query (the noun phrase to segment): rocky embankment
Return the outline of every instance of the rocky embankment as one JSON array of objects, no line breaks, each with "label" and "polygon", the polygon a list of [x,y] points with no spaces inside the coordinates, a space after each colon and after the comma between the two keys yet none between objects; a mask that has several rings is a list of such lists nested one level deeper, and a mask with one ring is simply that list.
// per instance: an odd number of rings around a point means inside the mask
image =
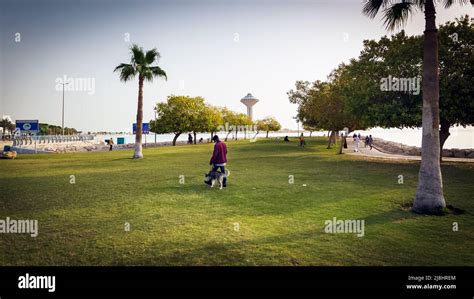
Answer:
[{"label": "rocky embankment", "polygon": [[[35,150],[34,144],[32,145],[17,147],[12,148],[19,153],[33,153],[36,151],[39,153],[57,153],[80,152],[92,152],[109,151],[109,146],[102,142],[98,143],[86,142],[74,142],[70,143],[44,144],[38,144]],[[143,145],[144,148],[158,147],[165,146],[171,146],[173,142],[161,142],[157,143],[148,143]],[[113,150],[118,150],[133,149],[135,144],[122,144],[120,145],[113,145]],[[178,142],[175,144],[179,145],[186,144],[186,142]]]},{"label": "rocky embankment", "polygon": [[[421,149],[418,147],[405,145],[400,143],[389,141],[384,140],[379,138],[374,138],[373,146],[378,150],[385,153],[401,155],[414,156],[421,156]],[[467,158],[474,158],[474,149],[457,149],[444,149],[442,156],[444,157]]]}]

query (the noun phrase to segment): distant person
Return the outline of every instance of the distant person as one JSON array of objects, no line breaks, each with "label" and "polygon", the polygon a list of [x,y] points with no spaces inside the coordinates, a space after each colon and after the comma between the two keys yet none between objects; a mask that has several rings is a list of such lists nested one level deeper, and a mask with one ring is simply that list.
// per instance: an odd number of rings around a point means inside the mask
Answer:
[{"label": "distant person", "polygon": [[366,136],[365,139],[364,143],[364,147],[368,147],[366,146],[369,145],[369,136]]},{"label": "distant person", "polygon": [[359,132],[358,137],[360,141],[361,137],[360,133]]},{"label": "distant person", "polygon": [[113,139],[114,138],[110,138],[107,143],[108,143],[109,147],[109,151],[112,151],[114,142]]},{"label": "distant person", "polygon": [[358,136],[356,135],[354,139],[354,152],[359,152],[359,142],[360,140]]},{"label": "distant person", "polygon": [[284,139],[285,142],[290,142],[289,139],[289,137],[287,136],[285,136]]},{"label": "distant person", "polygon": [[303,133],[302,132],[299,138],[300,146],[303,147],[305,146],[305,141]]},{"label": "distant person", "polygon": [[191,134],[188,134],[188,144],[192,144],[193,142],[193,138]]},{"label": "distant person", "polygon": [[369,142],[370,150],[372,150],[373,146],[373,139],[372,135],[369,135]]},{"label": "distant person", "polygon": [[[227,153],[227,149],[226,144],[222,141],[221,141],[217,135],[212,136],[212,141],[215,142],[214,148],[212,156],[210,160],[210,165],[212,165],[212,171],[214,172],[218,170],[219,169],[222,174],[226,174],[225,166],[226,166],[227,159],[226,157]],[[224,175],[223,182],[223,187],[226,187],[227,179],[226,175],[225,177]]]}]

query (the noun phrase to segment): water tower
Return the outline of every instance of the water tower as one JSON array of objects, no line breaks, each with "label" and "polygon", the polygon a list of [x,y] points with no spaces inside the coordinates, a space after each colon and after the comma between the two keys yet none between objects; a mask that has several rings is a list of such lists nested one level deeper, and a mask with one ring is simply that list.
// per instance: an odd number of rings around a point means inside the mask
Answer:
[{"label": "water tower", "polygon": [[241,99],[241,101],[247,108],[247,114],[252,121],[252,108],[259,100],[256,98],[250,93],[248,93],[245,97]]}]

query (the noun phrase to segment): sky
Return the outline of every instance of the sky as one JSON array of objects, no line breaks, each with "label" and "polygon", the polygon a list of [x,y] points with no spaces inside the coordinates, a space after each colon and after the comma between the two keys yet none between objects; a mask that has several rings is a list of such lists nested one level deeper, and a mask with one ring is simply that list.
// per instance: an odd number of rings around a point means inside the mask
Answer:
[{"label": "sky", "polygon": [[[289,103],[287,93],[298,80],[324,80],[337,65],[359,55],[364,39],[378,39],[384,35],[397,33],[386,31],[379,17],[371,19],[361,14],[362,0],[285,1],[239,0],[178,0],[160,1],[136,0],[0,0],[0,116],[8,115],[13,119],[37,119],[41,122],[61,125],[62,99],[62,79],[72,80],[65,93],[65,126],[84,131],[131,131],[132,124],[136,119],[138,79],[123,84],[113,70],[118,64],[130,62],[130,45],[135,42],[146,50],[156,47],[162,56],[158,65],[167,72],[168,80],[158,79],[144,85],[144,121],[154,118],[153,106],[158,102],[164,102],[169,95],[203,96],[209,104],[226,107],[245,114],[246,108],[239,100],[249,92],[259,99],[253,110],[254,119],[275,116],[285,128],[295,129],[296,105]],[[473,15],[471,6],[454,6],[448,9],[438,6],[437,23],[441,24],[465,14]],[[424,27],[423,14],[419,12],[411,17],[404,29],[409,34],[422,34]]]}]

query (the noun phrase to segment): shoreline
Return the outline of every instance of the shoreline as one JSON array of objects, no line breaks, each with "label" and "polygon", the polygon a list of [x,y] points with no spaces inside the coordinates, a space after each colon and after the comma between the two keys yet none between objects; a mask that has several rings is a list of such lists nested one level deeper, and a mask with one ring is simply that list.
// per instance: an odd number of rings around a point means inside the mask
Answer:
[{"label": "shoreline", "polygon": [[[49,144],[37,144],[35,150],[35,145],[19,146],[11,147],[19,154],[51,154],[70,153],[93,152],[105,152],[109,151],[109,146],[102,141],[98,143],[90,141],[82,141],[78,142],[63,143]],[[376,150],[377,154],[373,150],[364,154],[368,156],[385,156],[383,157],[402,160],[411,159],[421,159],[421,148],[378,138],[374,138],[373,148]],[[474,161],[474,149],[443,149],[443,158]],[[168,146],[173,146],[171,141],[162,141],[155,143],[143,143],[143,148],[154,148]],[[135,143],[128,143],[126,144],[113,144],[113,151],[118,150],[127,150],[134,149]],[[187,141],[177,141],[176,146],[188,145]],[[11,142],[1,142],[2,150],[4,145],[11,145]],[[347,137],[348,143],[352,146],[352,138]],[[362,149],[365,146],[362,140],[359,145]],[[203,143],[196,144],[205,144],[210,143],[205,140]],[[280,137],[268,137],[271,139]],[[267,139],[264,136],[260,139]],[[227,141],[233,141],[231,138]],[[246,140],[242,138],[241,140]]]},{"label": "shoreline", "polygon": [[[33,146],[18,146],[12,147],[12,150],[17,151],[18,154],[51,154],[70,153],[93,152],[105,152],[109,151],[109,145],[107,145],[103,142],[98,143],[84,142],[75,142],[77,143],[59,144],[37,145],[35,150],[34,144]],[[151,148],[167,146],[172,146],[172,142],[159,142],[155,143],[142,143],[143,148]],[[135,143],[130,143],[128,144],[113,144],[113,151],[118,150],[127,150],[134,149]],[[188,143],[181,141],[177,141],[176,146],[186,145]]]},{"label": "shoreline", "polygon": [[[411,155],[408,153],[413,153],[413,148],[406,146],[405,147],[410,149],[404,151],[404,154],[389,153],[385,151],[380,150],[377,146],[373,146],[371,151],[369,147],[365,147],[363,142],[359,142],[359,151],[357,152],[354,151],[354,144],[352,138],[347,138],[348,149],[343,149],[343,153],[353,156],[357,156],[365,159],[382,160],[389,160],[401,162],[412,161],[421,161],[421,155]],[[443,157],[443,162],[470,163],[474,163],[474,159],[466,156],[462,157]],[[380,143],[380,139],[378,138],[378,139]]]}]

